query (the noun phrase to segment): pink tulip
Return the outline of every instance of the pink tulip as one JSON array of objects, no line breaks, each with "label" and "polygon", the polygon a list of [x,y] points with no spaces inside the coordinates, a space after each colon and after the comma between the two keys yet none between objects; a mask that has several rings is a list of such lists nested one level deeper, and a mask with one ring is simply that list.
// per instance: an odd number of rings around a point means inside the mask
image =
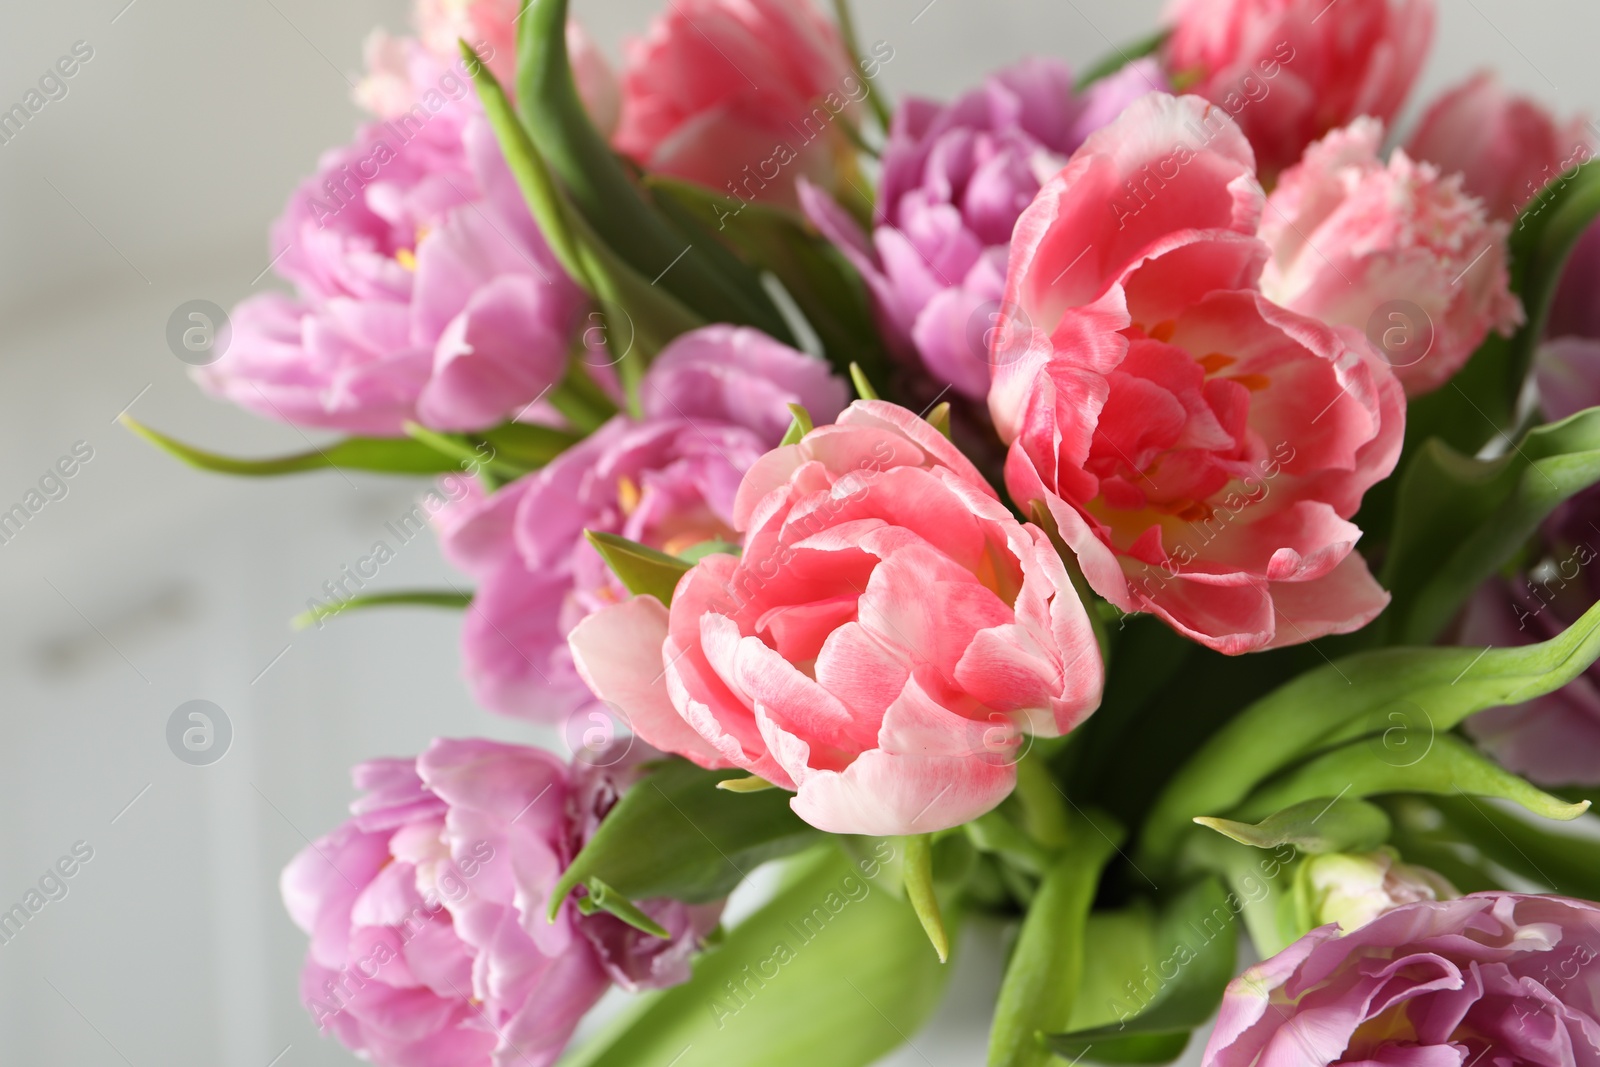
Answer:
[{"label": "pink tulip", "polygon": [[584,297],[551,255],[505,164],[459,60],[449,67],[413,43],[406,48],[414,105],[390,121],[365,126],[353,145],[327,153],[317,174],[300,186],[273,231],[274,268],[296,286],[294,297],[270,292],[244,302],[234,314],[232,344],[217,362],[196,371],[206,389],[271,419],[365,435],[400,436],[408,420],[446,431],[473,431],[537,413],[528,410],[564,372]]},{"label": "pink tulip", "polygon": [[1285,172],[1269,200],[1260,234],[1274,251],[1262,278],[1262,289],[1275,303],[1328,323],[1363,330],[1389,362],[1410,397],[1440,388],[1464,365],[1492,329],[1507,337],[1525,320],[1520,302],[1509,290],[1507,222],[1490,219],[1481,202],[1463,192],[1459,176],[1443,176],[1433,164],[1413,162],[1404,151],[1395,150],[1386,166],[1379,157],[1384,127],[1374,119],[1360,119],[1309,147],[1302,162]]},{"label": "pink tulip", "polygon": [[790,804],[804,820],[828,832],[885,835],[921,833],[959,825],[995,807],[1013,788],[1025,732],[1054,737],[1071,730],[1099,704],[1104,670],[1090,622],[1046,533],[1014,520],[968,461],[937,431],[910,412],[883,401],[858,401],[837,420],[765,455],[745,476],[736,501],[735,527],[744,534],[743,555],[709,554],[680,580],[670,611],[653,597],[637,597],[590,615],[569,638],[577,667],[597,696],[625,710],[643,739],[709,767],[738,767],[796,793]]},{"label": "pink tulip", "polygon": [[1342,937],[1337,926],[1320,927],[1280,953],[1252,967],[1231,983],[1202,1061],[1203,1067],[1320,1067],[1336,1064],[1369,1067],[1426,1067],[1467,1064],[1567,1067],[1600,1061],[1600,905],[1558,897],[1485,892],[1446,902],[1420,902],[1401,907]]},{"label": "pink tulip", "polygon": [[569,900],[551,925],[543,916],[554,884],[616,798],[636,778],[644,750],[618,758],[613,768],[569,767],[545,750],[481,741],[437,741],[417,760],[377,760],[355,768],[355,783],[369,794],[353,806],[354,818],[300,853],[283,872],[282,893],[291,918],[313,939],[301,982],[305,1004],[318,1023],[354,1052],[385,1067],[547,1067],[555,1062],[581,1019],[613,982],[630,989],[671,985],[688,978],[687,958],[716,923],[722,906],[649,901],[643,907],[674,936],[667,941],[641,934],[607,914],[584,917]]},{"label": "pink tulip", "polygon": [[643,39],[629,44],[623,79],[622,117],[615,145],[648,170],[696,182],[731,197],[795,206],[795,181],[802,176],[832,191],[853,150],[840,124],[852,122],[870,87],[856,70],[835,27],[814,10],[809,0],[673,0]]},{"label": "pink tulip", "polygon": [[831,419],[846,403],[846,390],[825,363],[794,350],[753,329],[714,325],[682,336],[657,356],[640,388],[645,417],[640,423],[619,415],[543,469],[485,496],[480,492],[439,516],[441,544],[448,559],[480,580],[463,627],[462,648],[466,675],[479,702],[496,712],[555,722],[588,707],[593,697],[573,670],[565,636],[586,614],[629,595],[583,535],[586,530],[617,534],[673,554],[707,541],[736,541],[733,504],[742,476],[760,456],[780,441],[793,418],[787,404],[801,403],[818,419]]},{"label": "pink tulip", "polygon": [[1593,138],[1585,121],[1579,117],[1562,124],[1534,99],[1509,93],[1492,71],[1480,71],[1436,99],[1405,146],[1410,157],[1436,164],[1443,173],[1462,173],[1466,191],[1484,202],[1493,217],[1509,220],[1538,200],[1547,186],[1568,170],[1592,158]]},{"label": "pink tulip", "polygon": [[1254,287],[1269,250],[1255,235],[1264,201],[1248,143],[1223,111],[1199,99],[1151,94],[1088,140],[1018,221],[1006,291],[1006,325],[994,335],[991,414],[1010,447],[1006,484],[1019,505],[1045,502],[1094,590],[1124,611],[1150,612],[1207,646],[1231,654],[1301,642],[1365,626],[1388,602],[1354,547],[1361,531],[1349,522],[1366,490],[1393,470],[1403,438],[1404,397],[1393,373],[1358,331],[1330,326],[1270,304]]},{"label": "pink tulip", "polygon": [[1255,148],[1263,175],[1270,176],[1295,163],[1311,142],[1365,114],[1388,122],[1399,111],[1417,77],[1431,42],[1435,14],[1432,0],[1339,0],[1337,7],[1326,0],[1173,0],[1167,15],[1173,31],[1162,52],[1171,78],[1229,111]]}]

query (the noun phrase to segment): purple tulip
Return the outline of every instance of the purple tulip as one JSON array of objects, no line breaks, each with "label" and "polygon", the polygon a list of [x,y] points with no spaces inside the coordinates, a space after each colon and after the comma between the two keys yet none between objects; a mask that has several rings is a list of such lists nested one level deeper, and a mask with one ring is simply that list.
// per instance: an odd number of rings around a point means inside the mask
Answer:
[{"label": "purple tulip", "polygon": [[302,976],[302,996],[318,1024],[363,1058],[388,1067],[546,1067],[556,1061],[580,1020],[613,983],[630,990],[665,987],[688,978],[688,959],[720,918],[721,904],[690,906],[672,901],[645,901],[642,908],[674,936],[664,942],[603,913],[586,917],[568,900],[552,925],[543,915],[552,889],[566,867],[652,751],[637,743],[610,768],[567,764],[544,750],[484,741],[437,741],[417,760],[376,760],[354,768],[355,783],[368,794],[351,807],[355,817],[301,852],[283,872],[282,893],[291,917],[313,939]]},{"label": "purple tulip", "polygon": [[1203,1061],[1204,1067],[1316,1067],[1334,1064],[1368,1067],[1459,1067],[1463,1064],[1539,1067],[1594,1067],[1600,1057],[1600,905],[1557,897],[1485,892],[1451,901],[1421,902],[1403,906],[1342,937],[1334,924],[1317,929],[1275,956],[1249,969],[1230,985]]},{"label": "purple tulip", "polygon": [[894,117],[883,157],[877,213],[870,239],[838,205],[819,190],[802,182],[801,199],[809,218],[858,267],[871,293],[883,333],[900,355],[919,357],[927,372],[969,398],[982,399],[988,392],[987,334],[1002,297],[1012,231],[1020,214],[1089,134],[1113,120],[1133,99],[1168,86],[1155,61],[1142,59],[1075,96],[1070,71],[1059,61],[1033,58],[991,77],[983,87],[946,106],[918,98],[907,99]]},{"label": "purple tulip", "polygon": [[586,530],[613,533],[673,554],[707,541],[735,541],[733,502],[743,474],[760,456],[778,444],[792,419],[788,403],[803,404],[818,424],[831,421],[847,403],[845,387],[822,361],[806,356],[753,329],[713,325],[680,337],[658,356],[641,384],[642,423],[619,415],[546,467],[487,496],[478,492],[440,514],[438,524],[444,553],[451,562],[480,580],[477,593],[463,625],[464,670],[480,704],[505,714],[559,723],[594,700],[574,668],[565,637],[588,613],[630,596],[583,535]]},{"label": "purple tulip", "polygon": [[448,431],[481,430],[520,416],[561,376],[584,297],[551,255],[522,199],[460,65],[448,67],[416,45],[410,53],[415,107],[395,118],[363,127],[354,144],[326,153],[315,175],[300,185],[272,232],[273,265],[296,289],[293,297],[273,292],[251,298],[234,311],[232,344],[218,361],[195,372],[205,388],[262,415],[297,424],[371,435],[400,435],[407,420]]}]

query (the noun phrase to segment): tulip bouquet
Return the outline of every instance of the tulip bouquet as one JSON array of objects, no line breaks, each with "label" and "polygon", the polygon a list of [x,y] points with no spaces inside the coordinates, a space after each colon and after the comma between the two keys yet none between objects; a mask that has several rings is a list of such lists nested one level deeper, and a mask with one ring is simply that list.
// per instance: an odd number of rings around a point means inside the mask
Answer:
[{"label": "tulip bouquet", "polygon": [[[1433,103],[1412,130],[1393,130],[1434,31],[1432,0],[1178,0],[1158,34],[1078,77],[1053,58],[1021,61],[951,101],[890,100],[879,79],[896,53],[800,0],[673,0],[615,73],[559,0],[420,0],[415,38],[374,37],[358,98],[376,117],[296,191],[271,240],[287,290],[241,304],[199,384],[263,416],[348,435],[297,457],[240,461],[133,428],[198,467],[258,475],[334,467],[440,479],[423,500],[444,554],[476,591],[334,591],[307,606],[311,622],[377,603],[457,608],[467,684],[486,707],[562,733],[569,749],[441,739],[420,756],[360,765],[353,818],[295,858],[282,879],[288,911],[312,939],[301,992],[318,1025],[366,1060],[407,1067],[553,1065],[609,989],[642,993],[562,1061],[588,1067],[868,1065],[906,1041],[938,1007],[954,949],[986,936],[1005,944],[987,1063],[1170,1063],[1214,1016],[1206,1065],[1600,1065],[1600,851],[1588,802],[1600,781],[1600,315],[1600,179],[1587,123],[1560,121],[1481,74]],[[722,923],[727,896],[766,865],[739,920]]]}]

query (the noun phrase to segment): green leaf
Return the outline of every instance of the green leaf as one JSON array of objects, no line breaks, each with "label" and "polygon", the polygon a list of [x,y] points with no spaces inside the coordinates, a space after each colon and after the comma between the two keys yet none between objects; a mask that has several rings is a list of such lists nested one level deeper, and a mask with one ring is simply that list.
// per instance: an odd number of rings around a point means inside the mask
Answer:
[{"label": "green leaf", "polygon": [[1239,916],[1233,900],[1214,877],[1190,887],[1162,913],[1150,939],[1151,960],[1128,984],[1141,995],[1137,1001],[1129,998],[1126,987],[1105,990],[1121,1002],[1118,1022],[1048,1037],[1049,1048],[1060,1057],[1112,1064],[1161,1064],[1176,1060],[1188,1046],[1193,1030],[1206,1022],[1213,1014],[1235,969]]},{"label": "green leaf", "polygon": [[551,894],[550,915],[573,889],[597,877],[631,901],[665,897],[693,903],[721,899],[762,862],[794,853],[817,842],[822,835],[795,816],[789,806],[789,794],[778,790],[738,795],[717,789],[718,782],[745,777],[738,771],[707,772],[679,758],[666,761],[626,792],[570,866]]},{"label": "green leaf", "polygon": [[933,837],[930,833],[899,838],[904,855],[903,874],[906,895],[938,957],[940,963],[946,963],[950,954],[949,940],[934,887]]},{"label": "green leaf", "polygon": [[[639,274],[596,234],[588,222],[573,208],[492,73],[462,44],[463,55],[473,73],[479,96],[503,154],[549,247],[568,274],[599,300],[608,319],[630,322],[637,350],[615,364],[625,386],[642,375],[642,365],[675,337],[704,324],[705,320],[668,291]],[[630,397],[636,408],[638,400],[630,389]]]},{"label": "green leaf", "polygon": [[639,1010],[563,1066],[571,1067],[868,1067],[916,1033],[937,1007],[952,969],[938,964],[912,911],[877,880],[889,877],[879,863],[863,869],[832,847],[804,864],[799,875],[769,903],[731,931],[721,946],[696,959],[691,981],[646,1000]]},{"label": "green leaf", "polygon": [[949,440],[951,434],[951,406],[949,402],[942,402],[930,410],[925,420]]},{"label": "green leaf", "polygon": [[567,0],[535,0],[523,9],[518,44],[518,96],[522,115],[533,143],[568,193],[575,208],[600,242],[615,250],[633,271],[659,285],[708,321],[748,324],[792,345],[793,336],[756,275],[730,257],[716,257],[717,244],[706,235],[684,232],[652,209],[621,162],[591,122],[577,92],[566,47]]},{"label": "green leaf", "polygon": [[867,400],[876,400],[881,399],[858,363],[852,362],[849,366],[849,375],[860,399]]},{"label": "green leaf", "polygon": [[1083,970],[1085,926],[1103,867],[1114,853],[1121,828],[1098,825],[1080,816],[1071,822],[1072,838],[1048,870],[1025,917],[999,993],[989,1044],[988,1067],[1042,1067],[1051,1057],[1038,1035],[1063,1030],[1070,1022]]},{"label": "green leaf", "polygon": [[807,434],[815,428],[807,410],[801,405],[792,403],[787,406],[793,417],[793,421],[780,442],[780,448],[796,444]]},{"label": "green leaf", "polygon": [[611,914],[634,928],[663,940],[669,940],[673,935],[644,912],[635,904],[598,878],[590,878],[585,885],[588,895],[579,899],[580,912],[591,914],[601,911]]},{"label": "green leaf", "polygon": [[1382,809],[1359,799],[1319,797],[1277,812],[1258,823],[1253,824],[1212,817],[1196,817],[1194,821],[1245,845],[1268,850],[1288,843],[1305,853],[1353,852],[1368,851],[1387,841],[1391,831],[1390,820]]},{"label": "green leaf", "polygon": [[472,595],[451,591],[397,591],[356,597],[313,608],[294,617],[291,624],[296,630],[308,628],[347,611],[396,606],[416,606],[463,610],[471,605]]},{"label": "green leaf", "polygon": [[1600,213],[1600,162],[1589,162],[1566,173],[1523,210],[1509,238],[1511,289],[1523,299],[1527,322],[1509,339],[1491,335],[1448,386],[1413,401],[1408,408],[1407,455],[1420,448],[1429,438],[1437,437],[1466,454],[1474,454],[1489,440],[1512,427],[1517,404],[1535,352],[1545,333],[1550,309],[1564,266],[1577,240]]},{"label": "green leaf", "polygon": [[504,479],[509,480],[519,477],[526,471],[514,464],[499,458],[492,448],[486,452],[465,435],[443,433],[432,430],[415,423],[408,422],[403,426],[408,436],[442,455],[456,460],[456,468],[460,470],[485,469]]},{"label": "green leaf", "polygon": [[1395,597],[1381,624],[1398,643],[1425,644],[1435,639],[1475,589],[1513,557],[1557,505],[1600,481],[1600,407],[1531,431],[1513,451],[1496,460],[1480,460],[1461,454],[1436,439],[1422,449],[1408,468],[1400,490],[1396,525],[1382,579]]},{"label": "green leaf", "polygon": [[494,457],[522,473],[541,469],[557,458],[568,448],[582,439],[582,435],[568,431],[534,424],[507,423],[474,436],[493,448]]},{"label": "green leaf", "polygon": [[586,536],[613,572],[628,590],[636,595],[651,595],[670,608],[678,580],[693,566],[686,561],[613,534],[586,530]]},{"label": "green leaf", "polygon": [[775,784],[756,775],[745,778],[726,779],[718,782],[716,788],[726,791],[737,793],[749,793],[760,792],[777,788]]},{"label": "green leaf", "polygon": [[[1421,740],[1450,731],[1469,715],[1488,709],[1520,703],[1559,689],[1600,659],[1600,605],[1594,606],[1562,634],[1542,643],[1512,648],[1390,648],[1356,654],[1305,673],[1249,706],[1213,735],[1168,782],[1146,819],[1138,855],[1156,869],[1164,869],[1194,817],[1224,814],[1237,809],[1262,781],[1323,746],[1374,735],[1394,751],[1396,741]],[[1347,783],[1340,781],[1325,795],[1336,795]]]},{"label": "green leaf", "polygon": [[243,459],[207,452],[161,433],[124,414],[118,419],[127,429],[191,466],[216,473],[252,477],[269,477],[336,468],[411,475],[453,472],[461,468],[457,461],[419,442],[403,438],[349,438],[299,454],[268,459]]},{"label": "green leaf", "polygon": [[1116,73],[1134,61],[1153,54],[1162,48],[1171,31],[1163,29],[1122,48],[1114,48],[1114,52],[1104,57],[1079,76],[1073,92],[1082,92],[1095,82]]},{"label": "green leaf", "polygon": [[839,251],[792,213],[769,205],[725,197],[703,187],[653,175],[646,180],[658,204],[671,203],[688,212],[757,269],[771,272],[783,286],[817,334],[831,364],[844,373],[853,361],[866,368],[877,381],[890,381],[892,366],[882,343],[864,281]]},{"label": "green leaf", "polygon": [[1413,793],[1494,797],[1510,800],[1544,818],[1569,822],[1589,809],[1588,802],[1570,804],[1543,791],[1484,757],[1473,747],[1453,735],[1440,733],[1426,740],[1428,747],[1413,758],[1409,752],[1398,760],[1380,738],[1354,742],[1318,757],[1260,788],[1239,810],[1239,818],[1249,820],[1317,798],[1340,794],[1356,798],[1396,793]]},{"label": "green leaf", "polygon": [[889,130],[891,122],[891,111],[879,90],[875,77],[867,74],[868,65],[862,59],[863,55],[851,10],[849,0],[835,0],[835,14],[844,43],[867,87],[869,105],[880,127],[885,133]]}]

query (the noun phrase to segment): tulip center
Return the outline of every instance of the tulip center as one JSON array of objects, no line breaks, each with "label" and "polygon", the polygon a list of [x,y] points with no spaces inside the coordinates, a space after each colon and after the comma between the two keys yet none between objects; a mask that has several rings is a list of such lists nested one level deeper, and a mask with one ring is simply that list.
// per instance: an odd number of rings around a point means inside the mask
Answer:
[{"label": "tulip center", "polygon": [[1097,480],[1082,507],[1110,531],[1113,548],[1153,563],[1165,562],[1167,546],[1194,525],[1212,522],[1220,505],[1254,470],[1261,444],[1248,424],[1254,395],[1272,386],[1267,375],[1253,372],[1234,355],[1215,351],[1194,353],[1174,343],[1177,325],[1169,320],[1145,330],[1135,326],[1128,331],[1129,351],[1122,364],[1107,376],[1108,395],[1095,429],[1085,470]]}]

